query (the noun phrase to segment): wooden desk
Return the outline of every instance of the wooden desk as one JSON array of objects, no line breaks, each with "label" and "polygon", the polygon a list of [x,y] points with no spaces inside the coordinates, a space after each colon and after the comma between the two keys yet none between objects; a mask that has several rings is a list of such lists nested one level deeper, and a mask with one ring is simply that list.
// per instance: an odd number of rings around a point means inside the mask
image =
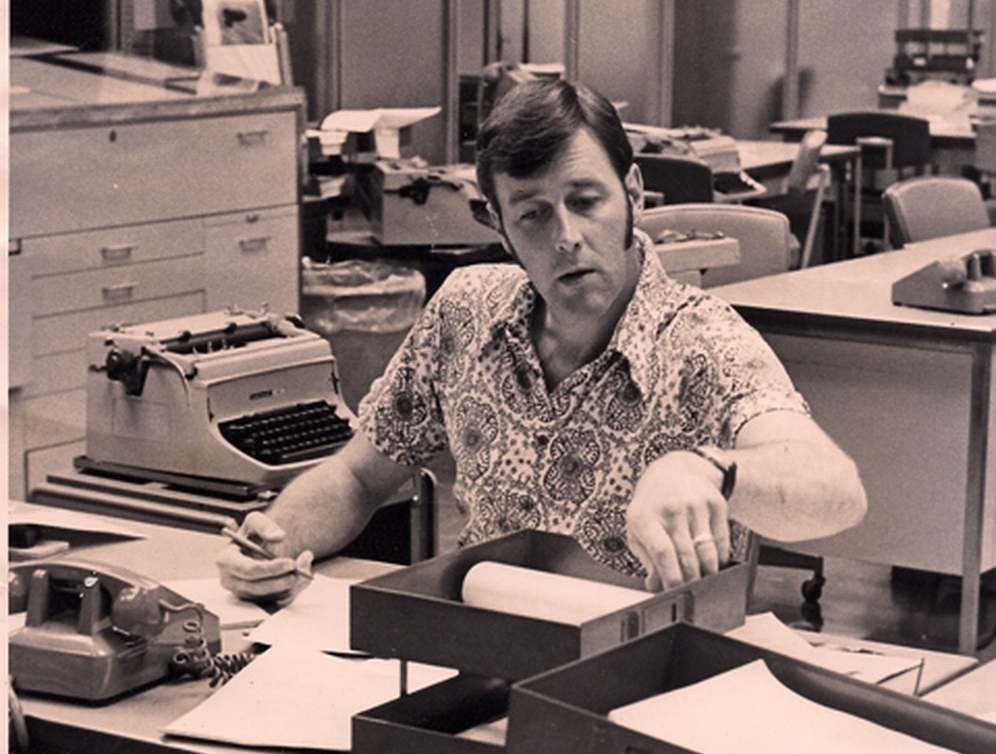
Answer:
[{"label": "wooden desk", "polygon": [[716,288],[714,292],[732,303],[767,338],[810,403],[816,419],[857,462],[868,493],[870,511],[862,524],[836,536],[798,545],[801,550],[958,575],[962,578],[958,652],[972,653],[977,643],[981,573],[996,566],[996,478],[987,472],[996,467],[996,378],[996,315],[960,315],[892,305],[891,282],[937,259],[996,245],[996,228],[921,243],[900,250]]},{"label": "wooden desk", "polygon": [[[162,738],[159,729],[191,710],[212,693],[207,681],[167,681],[109,704],[95,707],[39,697],[22,696],[20,700],[27,719],[33,751],[54,751],[83,754],[100,751],[140,751],[144,754],[159,754],[167,752],[193,752],[199,754],[232,754],[232,747],[204,742]],[[122,566],[160,581],[200,578],[217,574],[214,559],[227,541],[220,536],[129,520],[126,526],[145,538],[127,540],[111,539],[97,535],[74,535],[72,553],[85,558]],[[338,558],[317,564],[316,570],[327,575],[348,578],[366,578],[383,573],[392,566],[372,561]],[[246,646],[241,631],[223,631],[223,651],[238,651]]]}]

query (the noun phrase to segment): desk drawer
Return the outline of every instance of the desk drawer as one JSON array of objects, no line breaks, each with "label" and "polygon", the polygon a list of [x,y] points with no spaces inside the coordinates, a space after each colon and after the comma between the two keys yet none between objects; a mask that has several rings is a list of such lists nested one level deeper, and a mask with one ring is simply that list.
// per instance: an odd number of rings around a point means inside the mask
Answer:
[{"label": "desk drawer", "polygon": [[163,298],[204,288],[202,259],[197,257],[181,257],[181,258],[88,271],[36,279],[34,283],[34,293],[38,311],[53,314],[122,305],[155,298]]},{"label": "desk drawer", "polygon": [[16,238],[116,225],[122,225],[290,203],[297,200],[297,124],[295,111],[194,119],[156,121],[12,134],[10,156],[10,236]]},{"label": "desk drawer", "polygon": [[112,228],[87,232],[27,239],[22,242],[22,253],[30,260],[32,277],[40,277],[84,270],[107,268],[168,258],[202,254],[204,246],[204,231],[200,220],[189,220]]}]

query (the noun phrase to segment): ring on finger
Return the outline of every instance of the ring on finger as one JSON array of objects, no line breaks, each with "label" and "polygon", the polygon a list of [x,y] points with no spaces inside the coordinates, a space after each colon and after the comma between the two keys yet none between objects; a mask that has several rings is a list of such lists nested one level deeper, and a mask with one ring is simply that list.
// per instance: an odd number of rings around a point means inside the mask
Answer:
[{"label": "ring on finger", "polygon": [[706,544],[715,544],[715,538],[709,533],[697,535],[692,541],[694,546],[698,547],[699,545]]}]

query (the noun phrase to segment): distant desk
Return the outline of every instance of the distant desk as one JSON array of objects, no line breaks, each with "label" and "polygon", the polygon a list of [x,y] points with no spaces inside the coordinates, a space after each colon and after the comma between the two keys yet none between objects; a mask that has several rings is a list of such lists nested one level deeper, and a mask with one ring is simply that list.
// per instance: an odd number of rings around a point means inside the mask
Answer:
[{"label": "distant desk", "polygon": [[[933,161],[942,173],[959,173],[962,166],[974,164],[976,137],[971,120],[966,118],[955,119],[932,116],[928,117]],[[806,131],[813,129],[827,129],[827,117],[807,118],[772,122],[769,126],[769,132],[780,135],[786,142],[798,142]]]},{"label": "distant desk", "polygon": [[[28,723],[33,751],[58,751],[67,754],[88,754],[99,751],[139,751],[154,754],[169,752],[194,752],[198,754],[231,754],[233,747],[205,742],[163,738],[158,730],[192,709],[212,693],[206,679],[163,683],[107,705],[93,706],[24,695],[20,698]],[[127,527],[146,538],[125,540],[97,535],[74,536],[73,553],[85,558],[122,566],[161,582],[207,577],[217,574],[214,559],[227,541],[221,536],[139,522],[128,522]],[[383,573],[392,566],[372,561],[337,558],[317,564],[316,570],[327,575],[348,578],[366,578]],[[223,631],[223,651],[238,651],[246,646],[240,630]]]},{"label": "distant desk", "polygon": [[[738,140],[737,144],[742,169],[764,185],[772,196],[784,195],[787,191],[786,183],[788,175],[799,148],[795,143],[758,140]],[[835,190],[835,199],[833,203],[833,230],[831,254],[833,259],[841,259],[844,240],[847,235],[844,220],[844,211],[849,205],[847,197],[847,174],[860,155],[859,147],[850,145],[825,145],[821,151],[820,161],[828,165],[831,173],[831,181]]]},{"label": "distant desk", "polygon": [[[963,149],[974,150],[976,138],[970,119],[950,119],[938,117],[927,117],[933,147],[937,149]],[[809,129],[827,129],[827,119],[824,115],[816,117],[776,121],[769,124],[769,133],[780,134],[785,142],[798,142]]]},{"label": "distant desk", "polygon": [[891,282],[937,259],[996,244],[996,228],[910,245],[901,250],[720,287],[713,291],[733,304],[772,344],[821,424],[857,462],[869,497],[869,513],[862,524],[837,536],[799,545],[800,550],[959,575],[962,582],[958,651],[973,653],[978,635],[981,573],[996,566],[996,480],[988,471],[996,466],[996,317],[951,314],[892,305]]}]

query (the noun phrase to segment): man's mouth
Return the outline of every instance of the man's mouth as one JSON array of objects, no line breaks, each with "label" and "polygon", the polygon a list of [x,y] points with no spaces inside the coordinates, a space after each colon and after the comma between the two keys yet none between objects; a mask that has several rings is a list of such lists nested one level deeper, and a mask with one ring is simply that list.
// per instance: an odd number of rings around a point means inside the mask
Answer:
[{"label": "man's mouth", "polygon": [[570,284],[578,282],[594,272],[592,269],[589,269],[578,269],[570,271],[560,275],[558,279],[561,282]]}]

